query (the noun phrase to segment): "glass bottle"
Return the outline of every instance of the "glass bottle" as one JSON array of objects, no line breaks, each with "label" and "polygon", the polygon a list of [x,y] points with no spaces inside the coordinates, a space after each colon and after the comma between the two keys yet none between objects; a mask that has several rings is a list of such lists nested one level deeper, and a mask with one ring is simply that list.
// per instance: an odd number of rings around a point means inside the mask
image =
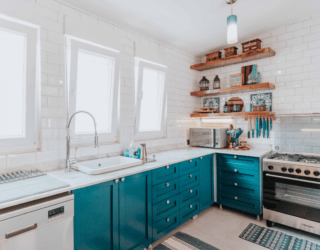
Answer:
[{"label": "glass bottle", "polygon": [[228,113],[229,112],[229,108],[227,104],[227,102],[225,102],[225,105],[223,107],[223,111],[224,113]]}]

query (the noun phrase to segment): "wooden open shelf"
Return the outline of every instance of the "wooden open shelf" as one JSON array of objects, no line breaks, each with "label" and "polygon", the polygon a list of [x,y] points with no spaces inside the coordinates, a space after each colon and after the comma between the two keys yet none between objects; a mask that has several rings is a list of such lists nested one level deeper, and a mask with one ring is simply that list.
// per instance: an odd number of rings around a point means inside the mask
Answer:
[{"label": "wooden open shelf", "polygon": [[263,58],[275,56],[275,51],[273,51],[269,46],[268,48],[253,50],[242,53],[238,55],[235,55],[230,57],[218,59],[216,60],[198,64],[190,66],[190,69],[201,71],[209,69],[221,67],[239,63],[241,63],[253,60],[261,59]]},{"label": "wooden open shelf", "polygon": [[242,92],[248,92],[264,90],[271,90],[275,89],[275,85],[268,82],[267,83],[253,84],[249,85],[245,85],[237,87],[233,87],[218,89],[213,90],[201,91],[191,92],[190,95],[193,96],[203,97],[204,96],[212,96],[226,94]]},{"label": "wooden open shelf", "polygon": [[264,111],[253,111],[249,112],[240,112],[222,113],[212,113],[200,114],[202,113],[191,114],[190,117],[205,118],[210,118],[227,117],[257,117],[261,116],[265,117],[270,116],[270,117],[274,116],[275,113],[274,112]]}]

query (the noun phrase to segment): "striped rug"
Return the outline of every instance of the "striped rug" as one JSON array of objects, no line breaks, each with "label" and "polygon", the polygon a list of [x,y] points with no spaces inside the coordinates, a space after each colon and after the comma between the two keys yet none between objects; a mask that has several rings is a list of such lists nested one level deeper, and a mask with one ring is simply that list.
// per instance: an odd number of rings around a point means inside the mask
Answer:
[{"label": "striped rug", "polygon": [[200,240],[189,235],[184,233],[178,232],[172,236],[164,242],[155,247],[154,250],[220,250]]},{"label": "striped rug", "polygon": [[320,245],[311,242],[303,239],[300,239],[296,237],[277,231],[256,225],[251,223],[242,233],[239,237],[243,239],[254,243],[269,249],[278,250],[320,250]]}]

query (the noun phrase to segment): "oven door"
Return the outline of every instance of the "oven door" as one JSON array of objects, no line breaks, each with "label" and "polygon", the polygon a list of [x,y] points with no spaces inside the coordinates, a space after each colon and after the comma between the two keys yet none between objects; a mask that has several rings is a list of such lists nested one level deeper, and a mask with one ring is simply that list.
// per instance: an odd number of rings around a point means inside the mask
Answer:
[{"label": "oven door", "polygon": [[263,202],[264,208],[286,214],[310,220],[320,222],[320,181],[316,179],[283,174],[280,173],[264,172],[263,177]]}]

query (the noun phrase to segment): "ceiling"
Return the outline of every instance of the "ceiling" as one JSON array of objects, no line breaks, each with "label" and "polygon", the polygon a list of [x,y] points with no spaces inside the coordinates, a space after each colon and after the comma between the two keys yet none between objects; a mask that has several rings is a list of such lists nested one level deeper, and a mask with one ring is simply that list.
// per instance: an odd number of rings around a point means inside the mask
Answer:
[{"label": "ceiling", "polygon": [[[194,56],[201,57],[207,53],[222,49],[228,46],[226,42],[226,21],[227,17],[231,12],[231,6],[226,4],[226,0],[63,0],[63,2],[84,10],[102,18],[108,20],[121,27],[128,29],[189,54]],[[238,17],[238,26],[239,42],[245,42],[273,29],[288,24],[299,21],[305,18],[318,16],[320,12],[320,0],[238,0],[234,5],[234,12]]]}]

